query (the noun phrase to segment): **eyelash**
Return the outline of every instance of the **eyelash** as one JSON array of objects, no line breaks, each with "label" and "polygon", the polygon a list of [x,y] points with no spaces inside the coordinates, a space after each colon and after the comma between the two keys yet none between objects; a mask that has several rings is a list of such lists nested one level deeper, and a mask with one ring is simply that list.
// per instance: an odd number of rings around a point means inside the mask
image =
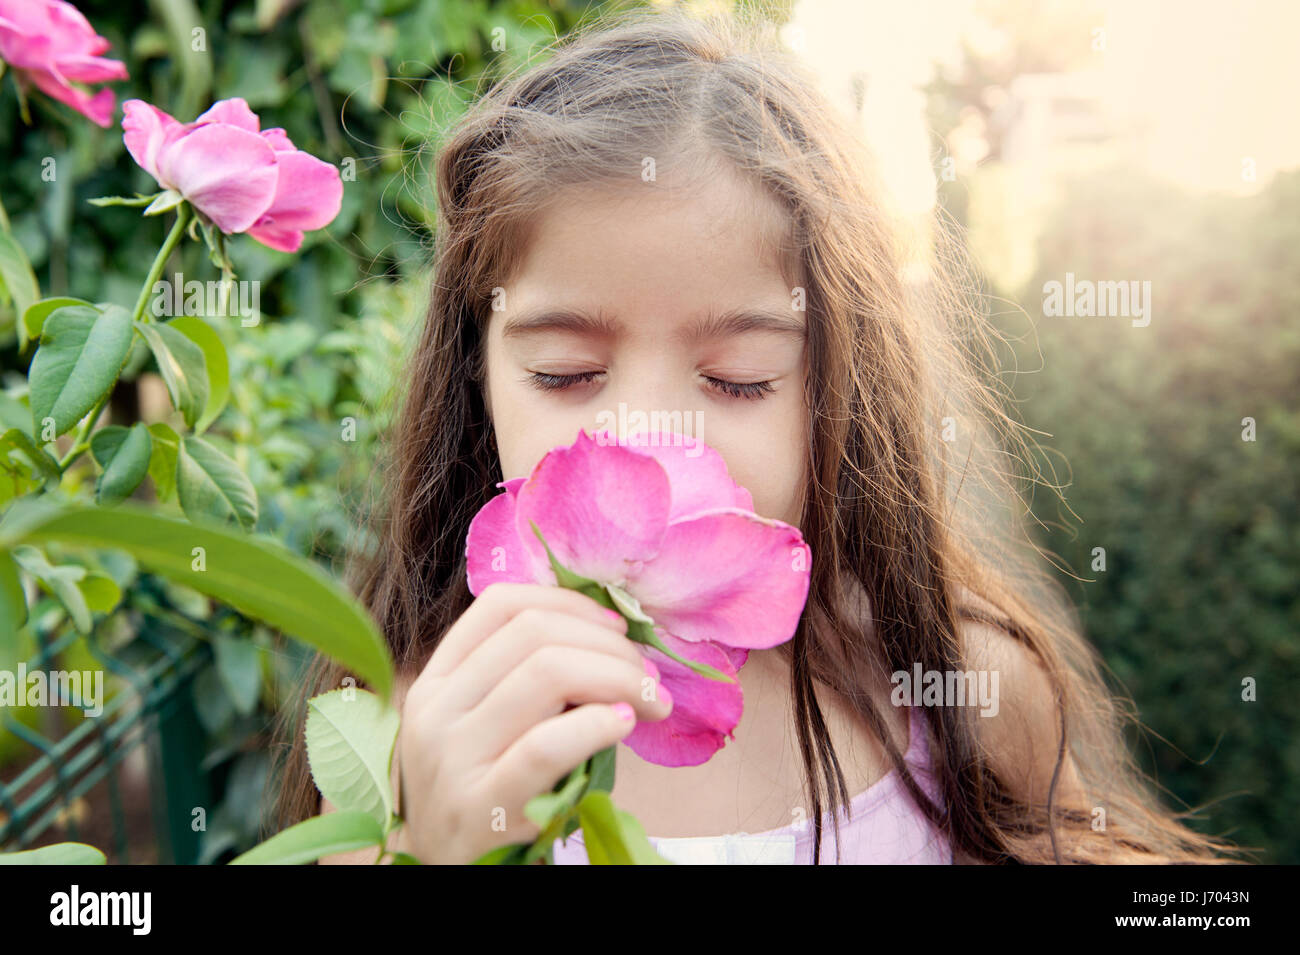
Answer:
[{"label": "eyelash", "polygon": [[[770,381],[750,383],[740,383],[727,381],[709,376],[703,376],[716,389],[731,397],[749,400],[760,400],[775,390]],[[572,375],[557,375],[545,373],[532,373],[529,380],[538,388],[548,391],[563,390],[575,384],[589,382],[602,372],[588,371]]]}]

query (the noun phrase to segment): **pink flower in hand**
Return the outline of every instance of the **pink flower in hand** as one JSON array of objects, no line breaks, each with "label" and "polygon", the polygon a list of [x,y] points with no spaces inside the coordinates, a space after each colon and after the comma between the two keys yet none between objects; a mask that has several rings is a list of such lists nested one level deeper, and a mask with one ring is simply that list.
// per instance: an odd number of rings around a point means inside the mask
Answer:
[{"label": "pink flower in hand", "polygon": [[[653,632],[665,649],[727,675],[729,683],[705,676],[646,643],[641,651],[654,661],[673,700],[672,713],[664,721],[641,723],[624,741],[644,760],[666,766],[698,765],[708,760],[733,735],[744,705],[737,673],[751,649],[771,648],[793,637],[807,597],[812,559],[798,528],[754,514],[751,494],[731,480],[721,455],[703,443],[667,433],[618,440],[604,431],[595,440],[582,430],[573,445],[550,450],[527,477],[500,482],[503,492],[487,503],[470,523],[466,549],[469,589],[476,595],[495,581],[559,584],[545,547],[565,569],[609,587],[653,621]],[[532,531],[534,523],[547,545]]]},{"label": "pink flower in hand", "polygon": [[71,107],[102,127],[109,127],[116,100],[112,90],[102,89],[92,95],[72,83],[98,83],[129,78],[123,62],[99,57],[111,44],[97,33],[85,18],[73,5],[62,0],[0,0],[0,58],[11,66],[23,82],[29,82],[50,97]]},{"label": "pink flower in hand", "polygon": [[260,130],[260,120],[242,98],[219,101],[192,123],[183,124],[139,99],[124,102],[124,141],[134,160],[164,188],[178,192],[225,234],[247,233],[268,247],[289,253],[299,250],[304,232],[323,228],[339,214],[343,189],[337,168],[295,147],[281,128]]}]

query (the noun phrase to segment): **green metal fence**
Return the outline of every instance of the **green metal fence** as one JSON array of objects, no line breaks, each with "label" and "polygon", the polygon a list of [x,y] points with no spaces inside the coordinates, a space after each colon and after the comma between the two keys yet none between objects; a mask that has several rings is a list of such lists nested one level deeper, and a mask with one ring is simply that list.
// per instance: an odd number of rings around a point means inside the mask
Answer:
[{"label": "green metal fence", "polygon": [[[9,783],[0,783],[0,851],[17,851],[59,841],[82,841],[74,803],[104,782],[111,816],[111,845],[96,845],[118,863],[131,862],[119,772],[122,761],[138,747],[146,748],[151,811],[159,861],[190,865],[197,860],[201,833],[191,824],[193,807],[211,806],[211,781],[200,765],[204,750],[204,733],[195,713],[191,688],[194,676],[211,658],[210,643],[146,615],[131,642],[110,652],[94,632],[85,638],[90,651],[104,671],[105,698],[102,714],[83,718],[59,739],[51,739],[19,721],[7,710],[0,707],[0,732],[11,733],[35,749],[37,756]],[[57,669],[60,655],[82,636],[73,632],[43,643],[27,665],[28,672]]]}]

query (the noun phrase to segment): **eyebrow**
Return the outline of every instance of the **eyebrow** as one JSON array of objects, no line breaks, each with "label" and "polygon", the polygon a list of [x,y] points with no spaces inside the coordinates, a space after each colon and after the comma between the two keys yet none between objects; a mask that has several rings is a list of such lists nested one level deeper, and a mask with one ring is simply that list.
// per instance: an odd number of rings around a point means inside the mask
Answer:
[{"label": "eyebrow", "polygon": [[[759,308],[740,308],[718,313],[710,313],[698,319],[674,336],[687,343],[717,339],[755,331],[783,334],[803,340],[806,332],[803,322],[778,310]],[[544,309],[509,319],[502,330],[503,338],[520,337],[543,332],[562,331],[599,338],[612,338],[617,336],[622,327],[618,321],[604,309],[593,314],[574,309]]]}]

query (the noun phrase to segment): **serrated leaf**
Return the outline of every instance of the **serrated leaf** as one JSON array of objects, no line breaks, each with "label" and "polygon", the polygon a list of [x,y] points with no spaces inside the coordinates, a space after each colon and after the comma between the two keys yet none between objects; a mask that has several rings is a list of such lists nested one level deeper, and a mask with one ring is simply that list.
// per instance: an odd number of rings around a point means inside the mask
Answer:
[{"label": "serrated leaf", "polygon": [[258,504],[256,490],[234,461],[200,438],[187,436],[180,439],[177,469],[177,488],[181,506],[188,517],[210,517],[225,521],[232,521],[249,531],[257,524]]},{"label": "serrated leaf", "polygon": [[101,310],[86,306],[65,306],[49,315],[44,324],[41,342],[29,369],[34,434],[42,434],[42,422],[47,418],[53,419],[56,436],[65,433],[86,415],[113,386],[129,351],[132,337],[130,317],[124,309],[113,305]]},{"label": "serrated leaf", "polygon": [[309,762],[316,785],[323,796],[340,811],[355,811],[365,813],[385,826],[392,815],[393,799],[390,775],[392,756],[400,723],[400,714],[374,694],[354,688],[335,690],[308,700],[309,711],[305,733]]}]

